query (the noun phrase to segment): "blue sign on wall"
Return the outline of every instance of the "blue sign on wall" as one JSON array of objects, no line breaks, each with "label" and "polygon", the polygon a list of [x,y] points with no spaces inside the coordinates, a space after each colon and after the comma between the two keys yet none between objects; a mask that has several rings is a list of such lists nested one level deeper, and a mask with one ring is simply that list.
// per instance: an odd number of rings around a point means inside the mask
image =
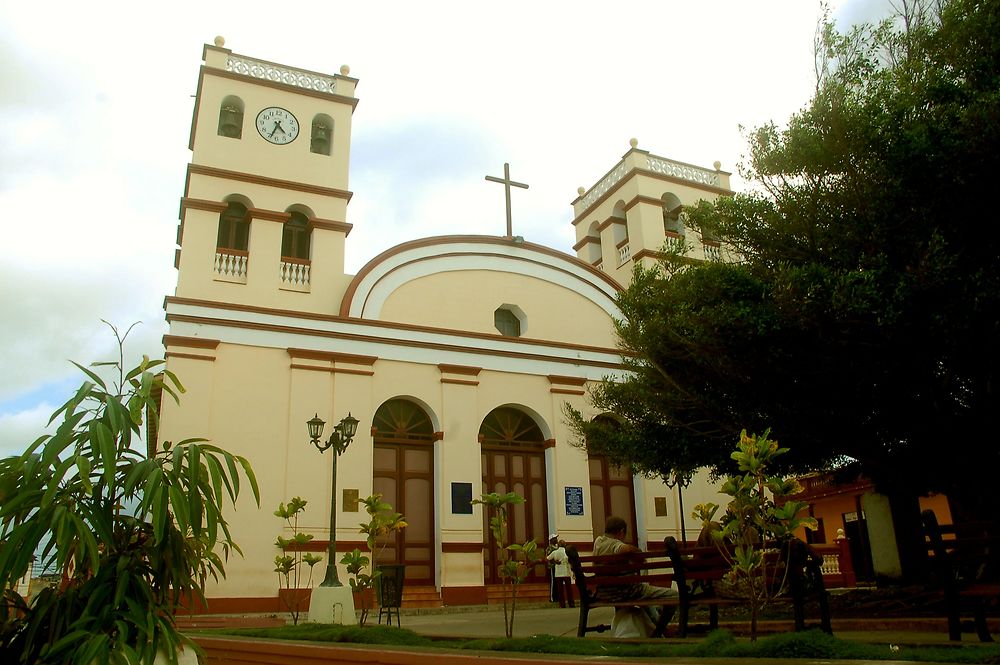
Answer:
[{"label": "blue sign on wall", "polygon": [[566,515],[575,516],[584,516],[583,487],[564,487],[565,497],[565,507]]}]

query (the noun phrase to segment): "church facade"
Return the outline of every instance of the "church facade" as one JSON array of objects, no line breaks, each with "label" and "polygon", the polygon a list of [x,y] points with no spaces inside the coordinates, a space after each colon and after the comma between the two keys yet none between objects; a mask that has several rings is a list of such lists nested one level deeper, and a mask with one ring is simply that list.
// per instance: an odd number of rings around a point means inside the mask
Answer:
[{"label": "church facade", "polygon": [[[358,499],[379,492],[409,523],[383,551],[383,560],[406,564],[406,585],[428,588],[445,604],[483,604],[495,580],[482,508],[470,501],[488,492],[516,492],[526,499],[511,516],[512,539],[544,543],[552,532],[586,550],[610,513],[625,516],[639,545],[682,532],[677,492],[658,481],[633,476],[576,446],[562,414],[566,402],[590,415],[587,386],[623,372],[614,337],[615,299],[636,262],[653,263],[666,242],[684,242],[693,259],[720,260],[722,247],[684,228],[682,206],[729,193],[729,174],[656,157],[633,144],[612,170],[573,201],[574,255],[509,236],[447,236],[409,240],[374,257],[355,275],[346,274],[351,120],[358,102],[348,68],[329,76],[233,54],[220,39],[204,48],[189,146],[192,152],[181,204],[176,256],[177,288],[164,302],[169,331],[164,338],[166,365],[187,388],[179,405],[164,399],[157,443],[201,436],[250,460],[261,486],[260,508],[245,495],[229,516],[234,538],[245,554],[227,562],[227,577],[207,588],[208,612],[279,611],[274,540],[285,524],[271,513],[279,503],[300,495],[309,504],[298,525],[324,553],[329,538],[332,450],[321,455],[309,440],[306,424],[316,414],[331,426],[349,414],[360,422],[355,438],[336,462],[337,552],[365,546],[356,526],[366,517]],[[685,506],[717,498],[709,483],[696,481],[683,495]]]}]

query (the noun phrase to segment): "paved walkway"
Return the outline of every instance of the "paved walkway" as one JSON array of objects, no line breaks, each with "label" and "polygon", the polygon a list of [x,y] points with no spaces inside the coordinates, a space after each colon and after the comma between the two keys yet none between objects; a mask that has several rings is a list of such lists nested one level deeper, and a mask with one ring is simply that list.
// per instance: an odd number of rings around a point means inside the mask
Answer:
[{"label": "paved walkway", "polygon": [[[504,637],[504,620],[502,607],[477,607],[447,609],[401,614],[402,627],[428,636],[462,637]],[[943,619],[885,619],[841,620],[833,619],[835,636],[846,639],[866,642],[896,644],[948,644],[946,625]],[[579,608],[533,607],[516,610],[514,624],[514,637],[528,637],[535,634],[561,636],[576,636],[579,615]],[[611,623],[613,608],[597,608],[590,612],[589,623]],[[791,631],[791,622],[761,622],[761,632]],[[974,633],[962,635],[965,643],[979,643]],[[672,622],[668,627],[668,640],[674,633],[676,623]],[[602,639],[609,637],[610,632],[588,634]],[[377,623],[377,612],[369,618],[369,623]],[[696,634],[688,640],[701,638]],[[746,623],[739,623],[739,627],[745,628]]]},{"label": "paved walkway", "polygon": [[[402,627],[429,636],[449,637],[498,638],[504,635],[503,608],[477,606],[464,608],[453,607],[429,610],[404,610],[401,617]],[[905,647],[948,643],[945,623],[934,619],[864,620],[835,620],[834,632],[840,638]],[[575,636],[579,614],[578,609],[532,605],[519,609],[515,617],[514,636],[521,637],[542,634],[560,636]],[[396,665],[446,665],[459,662],[459,653],[429,652],[419,649],[410,653],[405,649],[390,647],[379,649],[380,659],[373,660],[371,649],[338,645],[319,646],[314,643],[300,643],[304,650],[358,650],[365,655],[364,664],[389,663]],[[483,665],[528,665],[541,661],[554,665],[576,665],[593,662],[611,662],[601,657],[558,657],[549,655],[470,652],[476,663]],[[763,661],[753,659],[729,658],[691,659],[687,658],[669,658],[655,660],[676,665],[746,665]],[[199,640],[219,641],[226,653],[236,647],[254,650],[264,648],[257,640],[200,636]],[[873,661],[831,661],[812,659],[785,659],[781,665],[874,665]],[[614,611],[610,608],[597,608],[590,613],[591,622],[610,623]],[[791,630],[790,622],[762,622],[762,632],[785,632]],[[649,659],[626,658],[613,660],[615,665],[649,664]],[[704,637],[697,634],[684,640],[670,637],[672,624],[668,628],[667,641],[690,643]],[[322,656],[325,662],[356,662],[339,655]],[[902,665],[911,661],[878,661],[879,665]],[[977,643],[975,634],[965,634],[965,644]],[[377,611],[369,619],[370,624],[377,624]],[[607,638],[608,633],[603,633],[587,639]],[[308,662],[286,658],[285,662]],[[746,623],[736,624],[745,631]],[[255,617],[243,616],[241,622]],[[278,618],[271,616],[267,620],[273,622]]]}]

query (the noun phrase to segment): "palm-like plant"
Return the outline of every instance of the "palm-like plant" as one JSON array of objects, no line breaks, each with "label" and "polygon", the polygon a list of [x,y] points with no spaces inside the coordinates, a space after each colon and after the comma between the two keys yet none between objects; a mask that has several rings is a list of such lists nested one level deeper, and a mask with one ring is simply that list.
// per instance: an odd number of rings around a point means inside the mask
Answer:
[{"label": "palm-like plant", "polygon": [[[38,437],[22,454],[0,460],[0,634],[0,662],[31,664],[152,663],[159,651],[172,663],[180,646],[193,644],[177,632],[173,615],[181,604],[202,600],[205,579],[224,575],[224,561],[231,551],[240,553],[223,516],[223,504],[237,501],[244,475],[259,505],[259,490],[249,461],[199,439],[188,439],[173,445],[167,441],[151,456],[139,449],[144,419],[156,428],[160,390],[177,399],[183,388],[173,373],[156,369],[164,362],[145,358],[133,369],[124,370],[122,349],[125,337],[112,327],[119,344],[119,361],[79,367],[88,378],[72,397],[50,417],[50,424],[62,418],[55,434]],[[43,566],[61,573],[61,585],[39,592],[29,608],[13,589],[13,583],[28,571],[37,553]],[[117,379],[109,384],[97,373],[112,368]]]}]

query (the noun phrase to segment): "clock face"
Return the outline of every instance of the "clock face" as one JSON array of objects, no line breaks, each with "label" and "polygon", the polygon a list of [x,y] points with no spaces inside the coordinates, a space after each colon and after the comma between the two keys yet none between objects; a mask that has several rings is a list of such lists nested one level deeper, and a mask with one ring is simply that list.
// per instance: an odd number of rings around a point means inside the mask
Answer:
[{"label": "clock face", "polygon": [[256,126],[259,133],[265,140],[275,144],[282,145],[290,143],[299,135],[299,123],[293,114],[288,110],[278,107],[266,107],[257,115]]}]

